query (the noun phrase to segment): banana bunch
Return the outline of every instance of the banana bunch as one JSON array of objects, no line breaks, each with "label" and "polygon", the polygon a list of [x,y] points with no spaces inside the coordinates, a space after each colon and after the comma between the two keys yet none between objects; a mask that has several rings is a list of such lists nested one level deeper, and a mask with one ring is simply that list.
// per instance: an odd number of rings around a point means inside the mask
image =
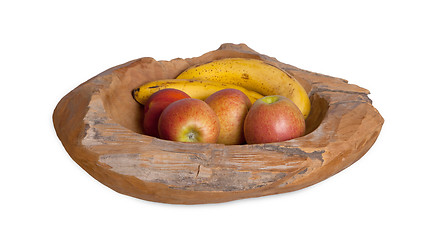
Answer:
[{"label": "banana bunch", "polygon": [[203,100],[212,94],[220,90],[228,88],[233,88],[242,91],[249,98],[252,103],[258,99],[264,96],[254,91],[249,90],[243,87],[233,84],[226,83],[215,81],[206,80],[186,79],[163,79],[165,80],[160,80],[149,82],[133,90],[132,93],[133,96],[136,101],[144,105],[149,97],[154,93],[162,89],[171,88],[180,90],[188,94],[191,98],[195,98]]},{"label": "banana bunch", "polygon": [[233,84],[264,95],[282,95],[292,100],[298,107],[306,118],[310,112],[311,104],[307,93],[297,80],[291,77],[285,72],[278,68],[270,65],[260,60],[255,59],[237,58],[227,58],[218,60],[201,65],[192,67],[186,70],[179,75],[176,79],[189,79],[208,80],[228,84]]},{"label": "banana bunch", "polygon": [[144,84],[132,92],[134,99],[143,105],[152,94],[162,89],[169,88],[173,88],[186,92],[190,97],[203,100],[212,94],[220,90],[227,88],[232,88],[240,90],[248,96],[252,103],[263,96],[270,95],[282,95],[292,100],[298,107],[306,119],[310,111],[311,104],[307,93],[300,83],[282,70],[257,59],[235,58],[227,58],[214,61],[205,64],[191,67],[184,71],[175,79],[168,79],[155,81]]}]

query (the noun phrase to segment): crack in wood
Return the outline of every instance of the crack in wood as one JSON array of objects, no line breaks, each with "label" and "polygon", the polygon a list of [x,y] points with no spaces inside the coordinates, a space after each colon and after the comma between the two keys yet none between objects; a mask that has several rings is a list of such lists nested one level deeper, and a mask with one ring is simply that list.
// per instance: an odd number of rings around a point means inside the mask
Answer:
[{"label": "crack in wood", "polygon": [[363,95],[367,96],[367,94],[356,91],[346,90],[334,89],[324,88],[320,88],[318,87],[311,90],[310,95],[317,93],[324,92],[332,92],[339,93],[354,94]]},{"label": "crack in wood", "polygon": [[299,148],[295,147],[280,146],[267,144],[263,144],[265,145],[256,146],[257,148],[268,151],[273,151],[278,152],[290,157],[297,156],[301,156],[307,158],[319,160],[322,164],[324,162],[323,155],[325,151],[325,150],[314,151],[310,153],[306,152]]},{"label": "crack in wood", "polygon": [[197,178],[200,172],[201,165],[198,165],[198,166],[196,174],[196,178]]}]

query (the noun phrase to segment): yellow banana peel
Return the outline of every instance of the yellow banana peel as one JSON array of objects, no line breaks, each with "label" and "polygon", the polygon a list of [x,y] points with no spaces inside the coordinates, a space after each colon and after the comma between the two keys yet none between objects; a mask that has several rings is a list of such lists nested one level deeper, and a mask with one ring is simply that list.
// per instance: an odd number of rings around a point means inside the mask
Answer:
[{"label": "yellow banana peel", "polygon": [[251,91],[264,95],[282,95],[292,100],[298,107],[306,119],[310,111],[311,105],[307,92],[298,81],[279,68],[275,67],[260,60],[243,58],[226,58],[204,64],[191,67],[180,74],[176,79],[187,79],[206,80],[226,84],[230,84],[239,86]]},{"label": "yellow banana peel", "polygon": [[209,96],[214,93],[220,90],[228,88],[233,88],[242,91],[249,98],[252,103],[258,99],[264,96],[254,91],[249,90],[243,87],[233,84],[226,83],[215,81],[192,79],[163,79],[165,80],[160,80],[149,82],[133,90],[132,93],[133,96],[136,101],[144,105],[149,97],[154,93],[160,90],[170,88],[177,89],[187,93],[190,97],[199,99],[204,100]]}]

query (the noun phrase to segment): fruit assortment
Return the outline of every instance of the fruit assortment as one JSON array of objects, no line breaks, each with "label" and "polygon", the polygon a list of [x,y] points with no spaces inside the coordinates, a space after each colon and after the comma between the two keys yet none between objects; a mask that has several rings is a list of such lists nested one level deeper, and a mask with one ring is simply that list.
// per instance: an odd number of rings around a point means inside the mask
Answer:
[{"label": "fruit assortment", "polygon": [[311,105],[306,91],[298,82],[283,71],[260,60],[241,58],[227,58],[200,65],[191,67],[183,72],[175,79],[165,79],[147,83],[132,91],[133,96],[136,101],[144,105],[144,112],[143,129],[145,134],[172,141],[189,142],[219,143],[229,145],[246,143],[251,144],[277,142],[288,140],[305,135],[305,119],[309,114]]}]

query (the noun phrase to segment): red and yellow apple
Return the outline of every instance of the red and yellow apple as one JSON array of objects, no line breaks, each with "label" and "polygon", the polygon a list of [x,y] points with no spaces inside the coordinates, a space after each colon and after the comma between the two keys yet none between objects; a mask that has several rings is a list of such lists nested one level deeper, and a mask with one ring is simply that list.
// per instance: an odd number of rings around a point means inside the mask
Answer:
[{"label": "red and yellow apple", "polygon": [[289,99],[285,97],[277,95],[270,95],[257,100],[250,109],[246,117],[244,124],[244,133],[246,141],[249,144],[267,143],[285,141],[304,135],[305,131],[305,121],[303,115],[297,106]]},{"label": "red and yellow apple", "polygon": [[214,93],[204,100],[214,111],[219,118],[220,126],[220,132],[217,143],[227,144],[228,145],[237,144],[241,144],[245,142],[244,133],[244,120],[246,116],[248,111],[252,104],[248,97],[242,91],[235,89],[224,89]]},{"label": "red and yellow apple", "polygon": [[182,99],[172,103],[167,107],[165,108],[160,117],[158,127],[160,138],[168,140],[184,142],[216,143],[220,130],[220,126],[218,118],[214,111],[210,107],[208,104],[201,100],[192,98],[188,98],[186,99]]},{"label": "red and yellow apple", "polygon": [[148,99],[145,105],[144,109],[143,130],[145,134],[155,137],[159,137],[158,126],[158,122],[161,114],[166,107],[173,102],[186,98],[190,98],[190,96],[184,92],[180,90],[176,89],[163,89],[156,92],[151,95]]}]

